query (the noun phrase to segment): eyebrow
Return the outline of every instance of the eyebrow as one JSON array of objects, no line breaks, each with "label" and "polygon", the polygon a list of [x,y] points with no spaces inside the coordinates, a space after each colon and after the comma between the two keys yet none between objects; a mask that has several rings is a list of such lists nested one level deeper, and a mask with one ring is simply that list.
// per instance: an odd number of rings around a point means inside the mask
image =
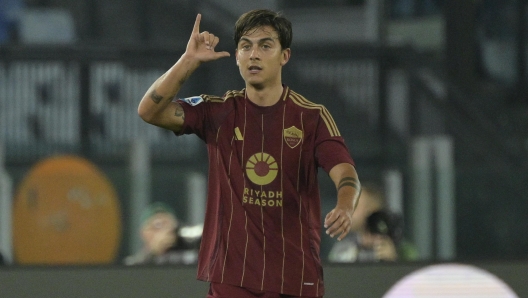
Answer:
[{"label": "eyebrow", "polygon": [[[259,42],[259,43],[267,41],[274,41],[274,39],[278,39],[278,37],[265,37],[267,38],[263,38],[257,41]],[[239,42],[241,41],[245,41],[251,43],[253,43],[250,39],[245,37],[241,37]]]}]

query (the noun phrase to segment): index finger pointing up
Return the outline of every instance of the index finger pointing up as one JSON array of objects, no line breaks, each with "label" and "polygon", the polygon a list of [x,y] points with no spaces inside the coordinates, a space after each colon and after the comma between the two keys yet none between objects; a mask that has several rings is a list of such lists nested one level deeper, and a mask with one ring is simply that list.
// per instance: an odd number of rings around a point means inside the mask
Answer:
[{"label": "index finger pointing up", "polygon": [[201,19],[201,14],[197,14],[197,15],[193,29],[193,33],[194,33],[198,34],[199,32],[200,23]]}]

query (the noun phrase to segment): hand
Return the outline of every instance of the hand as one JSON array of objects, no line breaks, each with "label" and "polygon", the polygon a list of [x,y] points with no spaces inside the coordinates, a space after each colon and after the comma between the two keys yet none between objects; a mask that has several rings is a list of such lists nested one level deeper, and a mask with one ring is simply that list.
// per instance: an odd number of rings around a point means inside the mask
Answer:
[{"label": "hand", "polygon": [[149,242],[150,249],[152,254],[157,255],[161,255],[165,253],[176,243],[177,239],[175,232],[171,230],[165,230],[161,231],[158,231],[153,234],[152,238]]},{"label": "hand", "polygon": [[200,25],[201,18],[201,14],[198,14],[196,19],[190,39],[187,45],[185,54],[192,57],[200,62],[206,62],[216,60],[224,57],[228,57],[231,55],[225,51],[219,52],[215,52],[215,48],[219,41],[219,38],[213,34],[206,31],[200,33],[199,29]]},{"label": "hand", "polygon": [[374,241],[374,249],[376,256],[379,260],[388,261],[396,261],[398,256],[394,242],[387,236],[380,236],[378,235]]},{"label": "hand", "polygon": [[352,211],[348,209],[338,206],[330,211],[325,218],[324,227],[327,228],[326,233],[330,235],[330,237],[338,236],[337,240],[340,241],[349,233],[351,225]]}]

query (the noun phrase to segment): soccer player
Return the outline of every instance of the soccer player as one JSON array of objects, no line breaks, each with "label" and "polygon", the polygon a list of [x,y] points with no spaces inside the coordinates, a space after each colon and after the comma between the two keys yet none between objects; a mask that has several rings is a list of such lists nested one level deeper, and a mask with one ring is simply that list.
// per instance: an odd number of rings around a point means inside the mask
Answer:
[{"label": "soccer player", "polygon": [[200,32],[201,15],[198,14],[185,52],[172,67],[152,84],[139,104],[138,113],[148,123],[174,131],[176,135],[196,134],[207,144],[209,160],[208,196],[204,229],[199,255],[197,279],[210,282],[208,297],[323,297],[324,291],[320,251],[321,212],[317,168],[324,168],[337,187],[337,205],[324,219],[327,234],[341,241],[349,232],[352,214],[360,192],[360,185],[353,161],[330,113],[324,106],[311,102],[282,83],[281,74],[282,68],[291,58],[292,23],[278,13],[267,10],[253,10],[242,15],[235,25],[236,63],[245,82],[245,88],[237,91],[228,91],[222,96],[203,95],[180,99],[176,97],[182,85],[202,63],[230,56],[229,52],[216,52],[215,48],[219,41],[218,37],[208,31]]}]

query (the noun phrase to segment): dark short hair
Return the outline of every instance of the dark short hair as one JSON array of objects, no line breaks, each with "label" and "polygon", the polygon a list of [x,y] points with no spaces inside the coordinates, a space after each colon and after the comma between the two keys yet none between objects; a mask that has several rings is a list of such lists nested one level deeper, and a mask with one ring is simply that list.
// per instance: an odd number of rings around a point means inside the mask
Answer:
[{"label": "dark short hair", "polygon": [[234,36],[235,46],[237,46],[242,36],[246,34],[250,31],[264,26],[271,26],[278,34],[278,38],[280,42],[282,49],[290,48],[292,40],[292,26],[290,21],[281,15],[281,13],[265,9],[259,9],[255,10],[252,10],[241,15],[235,24],[235,31]]}]

